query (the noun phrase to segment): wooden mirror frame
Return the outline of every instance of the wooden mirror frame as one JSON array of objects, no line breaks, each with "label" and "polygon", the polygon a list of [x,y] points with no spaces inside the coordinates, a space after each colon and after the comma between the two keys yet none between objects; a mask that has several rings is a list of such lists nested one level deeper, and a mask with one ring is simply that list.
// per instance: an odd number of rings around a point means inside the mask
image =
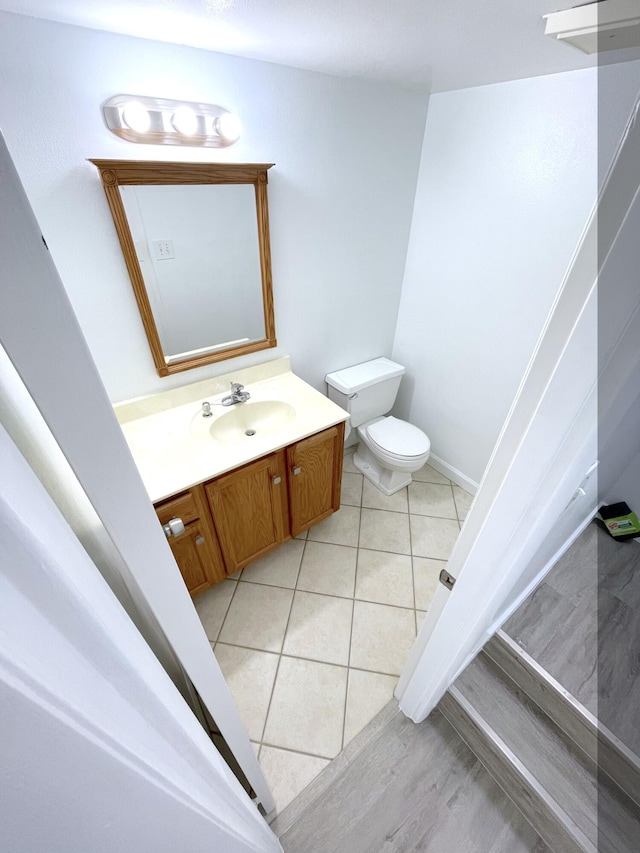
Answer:
[{"label": "wooden mirror frame", "polygon": [[[92,163],[98,168],[133,288],[157,372],[161,377],[276,346],[272,283],[269,227],[267,196],[267,170],[275,164],[193,163],[91,159]],[[165,357],[119,189],[120,186],[144,185],[190,185],[195,184],[253,184],[255,188],[257,223],[265,330],[265,338],[225,349],[188,357],[183,360],[167,363]]]}]

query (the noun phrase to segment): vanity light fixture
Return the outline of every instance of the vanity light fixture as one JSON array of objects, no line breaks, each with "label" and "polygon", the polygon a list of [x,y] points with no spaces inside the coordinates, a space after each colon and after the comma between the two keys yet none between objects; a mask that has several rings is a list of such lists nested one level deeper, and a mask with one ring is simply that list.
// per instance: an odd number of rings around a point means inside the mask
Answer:
[{"label": "vanity light fixture", "polygon": [[218,148],[232,145],[240,138],[241,125],[238,117],[221,106],[141,96],[117,95],[107,100],[102,106],[103,117],[108,128],[119,137],[135,143],[181,145]]}]

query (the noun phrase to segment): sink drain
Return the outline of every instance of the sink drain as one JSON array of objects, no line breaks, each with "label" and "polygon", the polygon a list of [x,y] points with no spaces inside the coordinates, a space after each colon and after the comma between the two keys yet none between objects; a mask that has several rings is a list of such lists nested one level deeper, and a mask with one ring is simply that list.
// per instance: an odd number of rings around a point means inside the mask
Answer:
[{"label": "sink drain", "polygon": [[256,431],[252,429],[249,429],[245,431],[245,435],[251,437],[249,436],[254,436],[256,433]]}]

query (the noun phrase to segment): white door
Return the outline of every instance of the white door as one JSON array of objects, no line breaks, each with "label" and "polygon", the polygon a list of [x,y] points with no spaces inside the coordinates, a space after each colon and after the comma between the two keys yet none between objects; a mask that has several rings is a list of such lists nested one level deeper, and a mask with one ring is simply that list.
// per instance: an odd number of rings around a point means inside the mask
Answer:
[{"label": "white door", "polygon": [[[618,426],[638,396],[640,363],[640,293],[636,284],[640,262],[640,123],[636,121],[640,102],[635,106],[594,211],[578,247],[481,482],[473,504],[447,566],[456,581],[451,593],[440,585],[396,690],[402,710],[415,721],[424,719],[456,677],[541,575],[557,552],[594,513],[600,500],[594,466],[604,448],[606,461],[610,444],[616,440]],[[598,311],[598,291],[610,304]],[[637,436],[626,453],[637,451]],[[600,494],[612,485],[601,482]]]},{"label": "white door", "polygon": [[0,135],[0,254],[3,264],[3,279],[0,291],[0,342],[35,402],[106,531],[135,581],[132,595],[142,596],[208,709],[267,813],[273,810],[273,800],[247,734],[180,575],[123,436],[109,400],[3,140]]},{"label": "white door", "polygon": [[0,848],[13,853],[69,853],[137,851],[255,853],[281,850],[280,844],[232,774],[206,734],[9,437],[0,426],[0,709],[0,753],[2,757]]}]

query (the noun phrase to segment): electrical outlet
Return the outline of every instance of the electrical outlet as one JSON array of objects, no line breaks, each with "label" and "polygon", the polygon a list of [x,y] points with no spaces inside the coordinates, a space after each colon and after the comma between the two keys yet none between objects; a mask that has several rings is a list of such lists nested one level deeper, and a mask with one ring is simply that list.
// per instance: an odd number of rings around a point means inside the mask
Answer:
[{"label": "electrical outlet", "polygon": [[175,255],[173,241],[169,239],[164,239],[162,240],[156,240],[152,241],[155,259],[158,260],[174,259]]}]

